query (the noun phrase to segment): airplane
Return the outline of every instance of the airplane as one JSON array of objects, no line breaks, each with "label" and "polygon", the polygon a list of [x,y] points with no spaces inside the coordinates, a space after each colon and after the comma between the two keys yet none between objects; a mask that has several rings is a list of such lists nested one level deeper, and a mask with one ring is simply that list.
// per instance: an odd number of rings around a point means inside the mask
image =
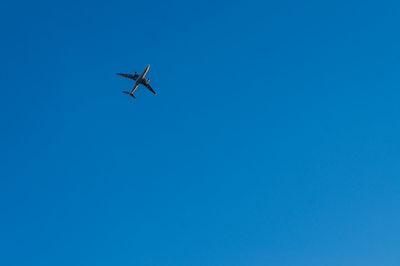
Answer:
[{"label": "airplane", "polygon": [[115,75],[121,75],[119,76],[125,77],[130,79],[135,80],[135,82],[131,90],[129,91],[122,91],[123,93],[128,94],[134,98],[136,98],[136,97],[133,93],[141,83],[143,85],[154,94],[156,94],[156,93],[150,85],[149,83],[150,79],[148,77],[146,80],[145,76],[147,73],[150,67],[150,65],[147,65],[139,76],[136,71],[134,74],[115,73],[117,74]]}]

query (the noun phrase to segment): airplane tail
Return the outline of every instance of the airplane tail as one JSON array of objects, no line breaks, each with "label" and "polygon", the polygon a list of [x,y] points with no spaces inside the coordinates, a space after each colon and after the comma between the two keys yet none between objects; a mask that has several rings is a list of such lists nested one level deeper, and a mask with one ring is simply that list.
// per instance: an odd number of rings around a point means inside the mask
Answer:
[{"label": "airplane tail", "polygon": [[131,96],[135,99],[136,97],[128,91],[122,91],[122,92]]}]

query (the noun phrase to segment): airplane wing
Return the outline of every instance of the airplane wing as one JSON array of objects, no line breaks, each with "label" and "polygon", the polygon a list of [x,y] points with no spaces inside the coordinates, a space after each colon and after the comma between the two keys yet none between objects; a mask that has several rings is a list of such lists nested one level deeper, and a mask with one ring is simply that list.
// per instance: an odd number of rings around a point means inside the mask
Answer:
[{"label": "airplane wing", "polygon": [[137,74],[130,74],[116,73],[116,74],[130,79],[135,80],[137,79],[139,75]]},{"label": "airplane wing", "polygon": [[144,84],[144,86],[154,94],[156,94],[156,93],[150,85],[151,84],[146,83],[148,84]]}]

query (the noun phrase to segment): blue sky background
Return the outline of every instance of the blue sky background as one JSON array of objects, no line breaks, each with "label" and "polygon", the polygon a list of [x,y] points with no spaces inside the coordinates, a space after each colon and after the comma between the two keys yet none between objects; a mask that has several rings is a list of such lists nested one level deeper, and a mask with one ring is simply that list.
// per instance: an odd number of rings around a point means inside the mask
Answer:
[{"label": "blue sky background", "polygon": [[[400,50],[399,19],[400,5],[399,1],[297,1],[291,0],[275,1],[3,1],[0,5],[0,86],[1,90],[0,105],[0,265],[324,265],[399,265],[400,261],[400,117]],[[152,64],[148,76],[159,95],[154,96],[144,88],[138,88],[136,101],[120,92],[133,86],[131,81],[118,77],[113,73],[141,71],[146,64]]]}]

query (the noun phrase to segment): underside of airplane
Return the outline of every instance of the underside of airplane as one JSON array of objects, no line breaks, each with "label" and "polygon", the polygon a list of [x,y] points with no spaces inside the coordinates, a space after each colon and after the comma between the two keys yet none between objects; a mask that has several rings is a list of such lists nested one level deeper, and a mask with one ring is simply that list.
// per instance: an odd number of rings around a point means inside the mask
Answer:
[{"label": "underside of airplane", "polygon": [[118,75],[126,78],[131,79],[135,81],[135,83],[132,88],[131,91],[123,91],[123,93],[131,95],[133,98],[137,98],[133,95],[133,93],[137,88],[139,85],[143,85],[144,86],[154,94],[156,94],[156,93],[149,83],[151,79],[147,78],[146,80],[145,76],[147,73],[149,69],[150,65],[148,65],[139,76],[136,72],[134,74],[116,73]]}]

